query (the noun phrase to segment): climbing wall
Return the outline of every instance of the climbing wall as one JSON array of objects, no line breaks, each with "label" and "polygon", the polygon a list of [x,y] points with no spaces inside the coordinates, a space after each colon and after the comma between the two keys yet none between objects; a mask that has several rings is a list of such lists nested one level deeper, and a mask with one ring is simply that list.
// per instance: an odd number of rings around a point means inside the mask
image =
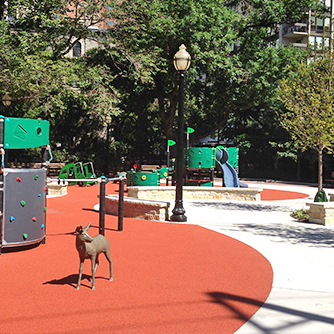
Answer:
[{"label": "climbing wall", "polygon": [[16,246],[38,242],[43,240],[45,236],[46,208],[46,169],[42,168],[38,169],[20,169],[4,168],[3,218],[3,227],[2,240],[3,246]]}]

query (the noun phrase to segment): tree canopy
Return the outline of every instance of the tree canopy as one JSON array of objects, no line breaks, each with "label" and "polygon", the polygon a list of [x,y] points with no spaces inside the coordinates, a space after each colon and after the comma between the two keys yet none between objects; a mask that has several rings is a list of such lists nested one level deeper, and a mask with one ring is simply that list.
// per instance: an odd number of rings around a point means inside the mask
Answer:
[{"label": "tree canopy", "polygon": [[[119,1],[115,0],[75,0],[70,3],[64,0],[12,0],[9,7],[2,3],[0,14],[9,19],[0,21],[0,44],[2,51],[0,58],[0,90],[9,94],[13,101],[13,112],[16,116],[29,117],[41,117],[52,121],[52,141],[61,142],[72,155],[81,152],[96,160],[104,138],[105,118],[109,114],[113,116],[113,151],[119,158],[125,154],[142,156],[161,150],[166,139],[174,138],[175,119],[177,115],[177,102],[178,76],[171,60],[181,44],[185,44],[192,58],[192,63],[186,75],[186,87],[185,114],[187,124],[196,129],[196,136],[203,136],[223,127],[227,121],[236,132],[243,131],[238,127],[251,120],[263,125],[266,119],[271,119],[277,103],[273,88],[277,80],[281,79],[288,64],[301,55],[287,47],[276,48],[279,24],[283,22],[295,22],[301,20],[305,14],[304,8],[319,8],[321,1],[313,0],[292,1],[256,0],[243,1],[213,0],[153,0],[149,2],[142,0]],[[85,39],[96,40],[96,48],[88,52],[82,57],[70,59],[67,55],[76,42]]]}]

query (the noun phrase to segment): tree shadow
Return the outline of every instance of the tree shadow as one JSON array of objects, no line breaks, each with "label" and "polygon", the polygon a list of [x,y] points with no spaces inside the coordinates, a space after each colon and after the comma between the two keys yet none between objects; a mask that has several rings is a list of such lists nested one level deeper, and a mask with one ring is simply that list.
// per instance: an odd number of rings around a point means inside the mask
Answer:
[{"label": "tree shadow", "polygon": [[[264,303],[258,300],[222,292],[205,292],[211,298],[210,302],[218,304],[225,308],[229,309],[234,313],[236,317],[247,321],[257,328],[259,333],[263,333],[270,334],[277,333],[282,331],[289,332],[289,328],[295,327],[310,322],[316,322],[334,325],[334,318],[323,316],[308,312],[301,311],[294,309],[269,303]],[[272,328],[265,327],[261,325],[254,319],[249,319],[249,316],[243,310],[247,309],[243,304],[252,305],[266,309],[269,309],[278,312],[299,317],[299,320],[287,322],[285,325],[279,326]],[[237,304],[236,302],[240,302],[241,304]]]},{"label": "tree shadow", "polygon": [[231,202],[189,202],[190,205],[196,207],[204,207],[207,209],[223,210],[234,211],[248,211],[267,212],[271,212],[275,211],[280,212],[290,212],[293,210],[288,206],[282,206],[270,204],[258,203],[241,203],[235,202],[237,203]]},{"label": "tree shadow", "polygon": [[325,227],[312,225],[313,226],[299,225],[271,224],[240,223],[236,223],[230,228],[222,228],[222,233],[227,230],[236,231],[234,230],[250,233],[257,235],[271,237],[271,241],[276,242],[288,242],[291,244],[304,244],[313,247],[328,247],[332,248],[334,243],[334,229],[329,229]]}]

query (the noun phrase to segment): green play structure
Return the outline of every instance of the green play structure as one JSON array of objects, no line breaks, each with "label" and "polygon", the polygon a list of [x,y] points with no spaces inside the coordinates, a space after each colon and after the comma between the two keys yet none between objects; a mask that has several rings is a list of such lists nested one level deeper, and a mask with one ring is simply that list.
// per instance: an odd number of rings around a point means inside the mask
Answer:
[{"label": "green play structure", "polygon": [[[69,163],[64,166],[61,170],[59,174],[59,179],[83,179],[96,178],[96,175],[94,171],[93,163],[91,162],[86,163],[78,162],[76,163]],[[74,184],[78,183],[81,186],[85,186],[89,184],[96,184],[96,181],[86,181],[82,182],[82,181],[77,182],[73,181],[75,182],[69,182],[69,184]]]},{"label": "green play structure", "polygon": [[[0,115],[0,182],[1,186],[0,193],[0,209],[1,213],[0,228],[0,254],[3,248],[23,246],[45,242],[46,216],[47,170],[47,153],[49,142],[49,122],[44,120],[7,117]],[[34,168],[16,168],[8,162],[8,157],[13,150],[21,150],[40,147],[41,151],[40,167]]]},{"label": "green play structure", "polygon": [[[240,183],[237,178],[238,162],[238,149],[235,147],[222,148],[224,147],[190,147],[184,149],[185,185],[190,186],[208,186],[212,187],[216,168],[222,171],[224,175],[223,179],[225,187],[239,187]],[[136,168],[127,172],[127,186],[160,186],[160,179],[167,179],[170,174],[175,182],[175,177],[174,168],[162,167],[155,165],[144,165],[137,172]]]},{"label": "green play structure", "polygon": [[151,171],[148,167],[144,170],[137,171],[133,170],[127,172],[127,185],[130,186],[159,186],[160,184],[160,179],[167,179],[169,174],[168,168],[167,167],[163,167],[161,168],[157,166],[151,168]]}]

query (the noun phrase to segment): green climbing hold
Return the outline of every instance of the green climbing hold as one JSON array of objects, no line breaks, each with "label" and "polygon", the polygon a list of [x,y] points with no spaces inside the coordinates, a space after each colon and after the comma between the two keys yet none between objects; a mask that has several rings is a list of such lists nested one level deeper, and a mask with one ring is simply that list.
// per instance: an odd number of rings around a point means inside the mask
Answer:
[{"label": "green climbing hold", "polygon": [[25,234],[24,232],[23,237],[25,240],[28,238],[28,234],[26,233]]},{"label": "green climbing hold", "polygon": [[20,203],[23,208],[26,204],[26,203],[23,199]]},{"label": "green climbing hold", "polygon": [[34,179],[37,180],[39,177],[39,175],[35,175]]},{"label": "green climbing hold", "polygon": [[48,211],[47,210],[46,206],[45,208],[44,206],[44,212]]}]

